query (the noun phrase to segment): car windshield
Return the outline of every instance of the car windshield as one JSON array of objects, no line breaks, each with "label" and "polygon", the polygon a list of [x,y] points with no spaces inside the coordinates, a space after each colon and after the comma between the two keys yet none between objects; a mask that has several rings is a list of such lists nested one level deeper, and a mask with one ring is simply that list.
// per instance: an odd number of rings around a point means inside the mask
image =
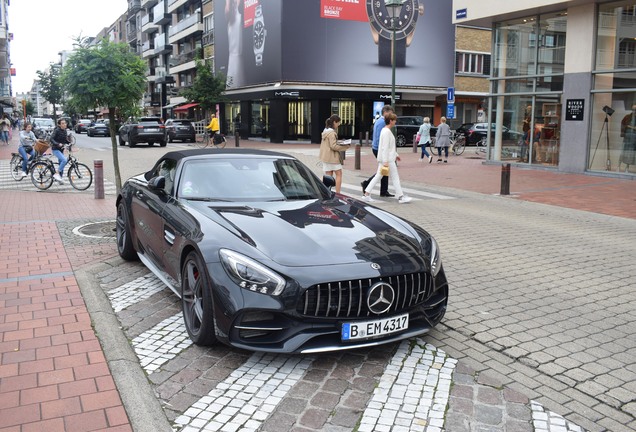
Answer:
[{"label": "car windshield", "polygon": [[300,162],[290,159],[277,159],[269,157],[257,158],[248,158],[240,157],[191,160],[184,164],[177,191],[180,198],[226,201],[271,201],[329,199],[330,195],[329,191],[311,171]]}]

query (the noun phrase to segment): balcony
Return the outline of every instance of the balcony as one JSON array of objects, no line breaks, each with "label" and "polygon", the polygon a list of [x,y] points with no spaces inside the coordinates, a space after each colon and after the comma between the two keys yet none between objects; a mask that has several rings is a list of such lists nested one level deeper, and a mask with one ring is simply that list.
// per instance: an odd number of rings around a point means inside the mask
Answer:
[{"label": "balcony", "polygon": [[201,13],[198,12],[184,19],[175,25],[170,28],[168,33],[169,39],[169,43],[175,43],[182,39],[194,34],[203,32],[203,26]]},{"label": "balcony", "polygon": [[144,8],[150,8],[157,4],[158,0],[141,0],[141,7]]},{"label": "balcony", "polygon": [[136,25],[127,25],[126,35],[126,39],[128,43],[133,42],[137,40],[137,29]]},{"label": "balcony", "polygon": [[168,1],[168,12],[171,13],[175,12],[178,8],[186,4],[190,0],[165,0]]},{"label": "balcony", "polygon": [[153,9],[153,13],[154,18],[153,22],[158,25],[165,24],[171,22],[172,16],[166,12],[166,6],[164,1],[160,1]]},{"label": "balcony", "polygon": [[136,15],[135,14],[141,10],[141,0],[128,0],[128,4],[127,15],[128,19]]},{"label": "balcony", "polygon": [[207,46],[205,45],[210,45],[214,44],[214,31],[212,30],[203,34],[202,39],[202,45]]},{"label": "balcony", "polygon": [[159,30],[159,26],[155,24],[153,18],[152,14],[148,14],[144,16],[143,16],[141,20],[141,25],[142,33],[152,34],[153,33],[158,31]]},{"label": "balcony", "polygon": [[183,64],[189,62],[194,61],[196,57],[197,50],[191,50],[191,51],[177,55],[173,55],[170,60],[169,63],[171,67],[175,67]]},{"label": "balcony", "polygon": [[154,39],[155,54],[161,54],[169,52],[173,49],[171,45],[166,43],[166,34],[164,33],[159,33]]},{"label": "balcony", "polygon": [[156,55],[155,54],[154,43],[154,41],[147,41],[143,43],[142,48],[142,57],[145,58]]}]

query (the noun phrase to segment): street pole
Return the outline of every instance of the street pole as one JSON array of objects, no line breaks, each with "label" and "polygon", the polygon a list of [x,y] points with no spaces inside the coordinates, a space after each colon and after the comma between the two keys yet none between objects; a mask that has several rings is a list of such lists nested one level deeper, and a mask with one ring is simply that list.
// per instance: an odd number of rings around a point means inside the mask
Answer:
[{"label": "street pole", "polygon": [[392,33],[391,50],[392,58],[391,62],[392,66],[392,86],[391,105],[394,111],[395,109],[395,85],[396,69],[395,46],[396,31],[395,22],[395,17],[391,18]]}]

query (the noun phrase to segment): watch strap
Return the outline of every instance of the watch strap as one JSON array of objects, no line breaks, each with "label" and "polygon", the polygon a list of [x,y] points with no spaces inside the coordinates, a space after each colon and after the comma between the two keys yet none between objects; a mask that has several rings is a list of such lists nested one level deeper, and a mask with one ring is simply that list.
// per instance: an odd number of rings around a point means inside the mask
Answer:
[{"label": "watch strap", "polygon": [[[378,63],[382,66],[392,66],[391,49],[391,40],[386,38],[380,37],[378,41]],[[396,67],[405,67],[406,51],[406,39],[397,39],[395,42],[395,63]]]}]

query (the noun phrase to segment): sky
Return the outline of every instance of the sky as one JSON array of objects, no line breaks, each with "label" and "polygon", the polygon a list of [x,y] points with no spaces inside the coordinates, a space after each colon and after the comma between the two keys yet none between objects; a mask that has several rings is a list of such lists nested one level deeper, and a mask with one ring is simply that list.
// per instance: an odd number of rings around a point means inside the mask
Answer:
[{"label": "sky", "polygon": [[8,10],[9,33],[13,33],[13,39],[10,43],[10,52],[12,67],[16,69],[16,76],[12,77],[13,95],[29,91],[37,75],[38,70],[45,70],[49,64],[59,61],[59,51],[72,50],[74,39],[78,36],[94,36],[104,28],[109,26],[127,11],[128,4],[127,0],[11,0]]}]

